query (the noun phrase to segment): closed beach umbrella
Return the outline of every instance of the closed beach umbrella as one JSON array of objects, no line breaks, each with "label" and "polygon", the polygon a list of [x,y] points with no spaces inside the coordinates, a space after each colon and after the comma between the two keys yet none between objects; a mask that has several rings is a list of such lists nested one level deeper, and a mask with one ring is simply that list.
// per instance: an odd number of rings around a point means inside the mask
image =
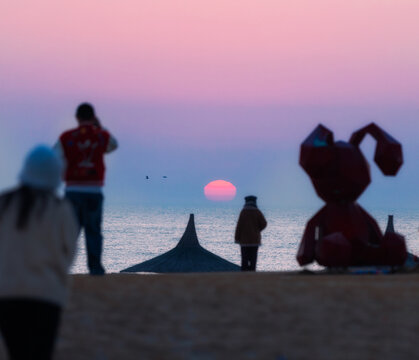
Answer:
[{"label": "closed beach umbrella", "polygon": [[189,222],[183,235],[176,247],[163,254],[151,259],[123,270],[120,272],[143,272],[166,273],[199,272],[219,272],[240,271],[240,267],[214,254],[202,247],[199,243],[196,232],[194,221],[194,214],[190,214]]}]

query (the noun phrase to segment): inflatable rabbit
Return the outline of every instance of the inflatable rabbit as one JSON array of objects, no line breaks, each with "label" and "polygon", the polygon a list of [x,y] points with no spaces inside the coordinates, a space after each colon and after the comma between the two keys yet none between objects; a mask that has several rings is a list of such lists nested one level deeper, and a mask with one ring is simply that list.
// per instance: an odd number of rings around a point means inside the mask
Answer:
[{"label": "inflatable rabbit", "polygon": [[309,176],[318,196],[326,202],[325,206],[308,221],[296,258],[301,266],[316,261],[321,265],[329,267],[339,267],[373,265],[389,265],[394,266],[403,264],[407,256],[407,252],[404,237],[395,233],[390,233],[383,235],[377,223],[356,201],[371,182],[369,166],[359,147],[366,134],[370,134],[377,142],[374,160],[384,175],[396,175],[403,162],[401,144],[375,124],[371,124],[353,133],[349,142],[338,141],[334,143],[333,132],[319,124],[301,145],[300,154],[300,164]]}]

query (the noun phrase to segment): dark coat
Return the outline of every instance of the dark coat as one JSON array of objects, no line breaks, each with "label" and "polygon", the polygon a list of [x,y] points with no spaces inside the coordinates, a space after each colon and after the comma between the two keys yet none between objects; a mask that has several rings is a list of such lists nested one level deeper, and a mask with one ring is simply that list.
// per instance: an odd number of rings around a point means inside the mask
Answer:
[{"label": "dark coat", "polygon": [[235,242],[241,245],[261,245],[261,232],[267,225],[266,219],[262,213],[257,207],[251,206],[245,206],[242,210],[239,217],[236,228],[235,235]]}]

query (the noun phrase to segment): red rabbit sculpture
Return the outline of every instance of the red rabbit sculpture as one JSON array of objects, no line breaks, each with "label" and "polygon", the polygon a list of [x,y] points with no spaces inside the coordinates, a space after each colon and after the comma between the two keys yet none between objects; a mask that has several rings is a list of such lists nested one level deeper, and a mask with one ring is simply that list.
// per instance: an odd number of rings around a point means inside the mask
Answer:
[{"label": "red rabbit sculpture", "polygon": [[297,254],[297,260],[300,265],[309,264],[315,260],[321,265],[329,267],[342,267],[359,265],[402,265],[406,259],[407,253],[404,237],[395,233],[383,235],[376,222],[356,201],[369,184],[371,180],[369,166],[359,147],[366,134],[370,134],[377,142],[374,159],[378,166],[385,175],[396,175],[403,162],[402,149],[401,144],[375,124],[372,123],[353,133],[349,142],[338,141],[334,142],[333,133],[322,125],[318,125],[301,145],[300,154],[300,164],[309,176],[318,196],[326,202],[325,206],[308,221]]}]

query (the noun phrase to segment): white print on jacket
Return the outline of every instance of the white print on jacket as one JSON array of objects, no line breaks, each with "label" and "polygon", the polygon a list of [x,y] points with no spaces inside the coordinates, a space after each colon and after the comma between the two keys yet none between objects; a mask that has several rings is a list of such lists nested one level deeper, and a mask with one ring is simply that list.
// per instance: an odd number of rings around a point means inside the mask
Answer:
[{"label": "white print on jacket", "polygon": [[92,162],[93,155],[95,150],[98,146],[98,142],[92,143],[89,138],[83,142],[78,142],[77,145],[83,157],[83,160],[77,164],[78,167],[85,168],[92,168],[96,165]]}]

